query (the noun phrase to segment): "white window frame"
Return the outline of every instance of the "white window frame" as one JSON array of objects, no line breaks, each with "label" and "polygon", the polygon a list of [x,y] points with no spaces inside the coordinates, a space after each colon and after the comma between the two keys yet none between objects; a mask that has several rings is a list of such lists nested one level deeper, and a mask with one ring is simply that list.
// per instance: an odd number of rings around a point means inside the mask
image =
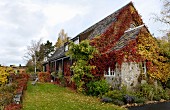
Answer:
[{"label": "white window frame", "polygon": [[74,44],[79,44],[79,36],[78,39],[77,38],[74,42]]},{"label": "white window frame", "polygon": [[146,62],[142,62],[142,69],[144,73],[145,75],[147,70],[146,67]]},{"label": "white window frame", "polygon": [[65,51],[68,51],[68,45],[69,44],[65,45]]},{"label": "white window frame", "polygon": [[108,72],[104,71],[104,77],[115,77],[115,70],[111,70],[110,66],[108,69]]}]

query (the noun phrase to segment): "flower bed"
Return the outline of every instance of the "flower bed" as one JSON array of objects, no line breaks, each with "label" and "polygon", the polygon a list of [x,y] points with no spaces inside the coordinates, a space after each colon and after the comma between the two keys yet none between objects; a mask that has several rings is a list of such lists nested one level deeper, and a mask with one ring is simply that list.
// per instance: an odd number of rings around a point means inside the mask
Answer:
[{"label": "flower bed", "polygon": [[9,110],[20,110],[22,107],[21,103],[22,103],[23,94],[24,90],[28,89],[27,88],[27,84],[29,77],[29,75],[25,73],[21,73],[23,74],[12,74],[11,77],[13,80],[12,82],[4,86],[1,86],[0,89],[0,109]]}]

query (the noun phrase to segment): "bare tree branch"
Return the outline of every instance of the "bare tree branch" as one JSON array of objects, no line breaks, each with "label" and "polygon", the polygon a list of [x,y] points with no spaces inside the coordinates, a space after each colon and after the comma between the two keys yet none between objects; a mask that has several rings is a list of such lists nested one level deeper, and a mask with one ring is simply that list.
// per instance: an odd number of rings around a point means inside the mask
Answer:
[{"label": "bare tree branch", "polygon": [[31,58],[32,60],[35,55],[37,51],[38,52],[40,50],[40,46],[42,42],[42,39],[37,40],[39,41],[32,40],[31,43],[31,45],[27,46],[27,48],[26,52],[24,56],[24,60],[29,61]]}]

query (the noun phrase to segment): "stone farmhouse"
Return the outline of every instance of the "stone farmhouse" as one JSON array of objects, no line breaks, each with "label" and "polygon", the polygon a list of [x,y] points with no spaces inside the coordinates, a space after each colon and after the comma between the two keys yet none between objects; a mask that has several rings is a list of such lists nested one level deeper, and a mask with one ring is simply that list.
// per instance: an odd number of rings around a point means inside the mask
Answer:
[{"label": "stone farmhouse", "polygon": [[[136,50],[134,50],[134,47],[138,46],[138,42],[141,36],[141,34],[150,35],[150,33],[146,26],[144,24],[142,20],[140,15],[139,15],[132,2],[131,2],[126,5],[118,10],[90,27],[73,38],[71,39],[75,44],[79,44],[83,40],[87,39],[91,41],[91,45],[96,47],[99,51],[101,55],[106,56],[108,56],[101,59],[96,57],[91,63],[97,67],[94,71],[94,76],[101,76],[105,78],[112,86],[113,87],[120,87],[121,85],[125,85],[129,88],[131,88],[139,84],[139,78],[141,74],[145,76],[147,75],[147,68],[146,61],[142,59],[142,60],[135,58],[135,60],[133,60],[133,55],[135,54]],[[57,49],[54,54],[50,57],[46,63],[44,63],[44,71],[53,72],[61,72],[64,76],[68,84],[67,86],[71,85],[71,77],[74,73],[70,71],[70,67],[73,63],[73,62],[69,57],[65,55],[69,48],[67,43],[65,43],[62,47]],[[129,53],[127,58],[127,55],[124,55],[122,58],[120,54],[122,50],[123,51]],[[116,54],[113,58],[111,53],[117,53],[115,52],[119,53],[117,57],[116,58]],[[119,59],[123,59],[122,60],[120,64]],[[146,39],[147,41],[147,37],[146,35]],[[98,64],[96,63],[101,62]]]}]

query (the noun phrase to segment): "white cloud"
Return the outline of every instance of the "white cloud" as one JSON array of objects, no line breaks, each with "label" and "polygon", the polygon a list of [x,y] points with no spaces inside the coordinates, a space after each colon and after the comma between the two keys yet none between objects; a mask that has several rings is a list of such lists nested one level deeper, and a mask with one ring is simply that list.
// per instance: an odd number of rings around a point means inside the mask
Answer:
[{"label": "white cloud", "polygon": [[[31,40],[37,40],[43,38],[44,41],[49,40],[55,43],[57,39],[58,33],[63,27],[70,37],[73,37],[92,25],[120,8],[130,2],[130,0],[122,0],[118,1],[110,0],[105,1],[101,0],[94,0],[90,1],[84,0],[77,0],[73,1],[67,0],[0,0],[0,58],[0,64],[10,65],[11,64],[15,64],[17,65],[25,63],[22,58],[24,55],[26,48],[30,43]],[[140,0],[133,0],[135,6],[141,15],[144,21],[151,31],[151,33],[156,33],[156,35],[161,34],[157,30],[160,24],[152,22],[154,20],[149,20],[151,16],[151,13],[159,13],[160,9],[161,9],[161,5],[159,0],[150,0],[144,2]]]},{"label": "white cloud", "polygon": [[86,12],[82,9],[84,8],[69,6],[70,5],[61,4],[57,4],[57,6],[52,4],[49,5],[47,5],[43,10],[44,14],[47,18],[47,24],[52,25],[56,25],[56,24],[65,22],[70,19],[72,19],[75,15],[80,14],[82,14]]},{"label": "white cloud", "polygon": [[164,27],[165,25],[160,24],[162,23],[155,22],[154,17],[153,19],[154,15],[152,14],[157,14],[158,16],[162,8],[162,2],[161,4],[160,0],[150,0],[146,2],[148,3],[141,3],[141,0],[134,0],[134,4],[136,7],[139,13],[142,17],[142,18],[144,22],[146,26],[147,24],[149,31],[150,29],[151,34],[153,34],[157,37],[159,37],[163,35],[164,34],[159,31],[160,30],[166,28]]}]

